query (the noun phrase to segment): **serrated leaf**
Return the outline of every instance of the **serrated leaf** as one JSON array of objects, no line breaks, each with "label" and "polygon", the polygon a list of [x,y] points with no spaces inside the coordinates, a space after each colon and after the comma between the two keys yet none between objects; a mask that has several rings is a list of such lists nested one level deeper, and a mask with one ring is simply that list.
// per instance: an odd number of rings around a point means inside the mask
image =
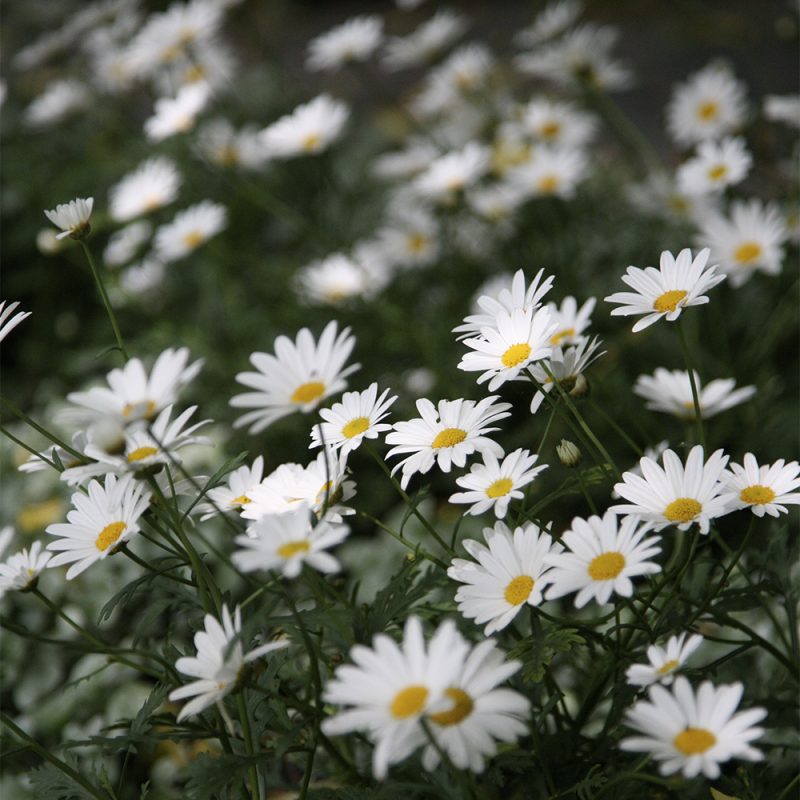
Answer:
[{"label": "serrated leaf", "polygon": [[[96,800],[95,796],[88,791],[69,776],[52,764],[48,763],[29,773],[30,782],[37,800]],[[77,764],[68,764],[78,771]]]},{"label": "serrated leaf", "polygon": [[710,788],[711,797],[715,800],[740,800],[739,798],[729,795],[725,794],[720,791],[713,788]]},{"label": "serrated leaf", "polygon": [[246,780],[248,771],[252,765],[265,757],[263,753],[255,756],[247,756],[223,753],[213,756],[207,753],[201,753],[191,761],[187,769],[189,776],[183,796],[192,800],[219,800],[224,790],[234,785],[240,785]]},{"label": "serrated leaf", "polygon": [[522,680],[537,683],[543,679],[548,667],[557,653],[567,652],[574,647],[584,643],[584,638],[573,629],[556,627],[551,625],[543,625],[537,635],[522,640],[516,644],[509,653],[509,657],[521,660],[523,667],[521,673]]}]

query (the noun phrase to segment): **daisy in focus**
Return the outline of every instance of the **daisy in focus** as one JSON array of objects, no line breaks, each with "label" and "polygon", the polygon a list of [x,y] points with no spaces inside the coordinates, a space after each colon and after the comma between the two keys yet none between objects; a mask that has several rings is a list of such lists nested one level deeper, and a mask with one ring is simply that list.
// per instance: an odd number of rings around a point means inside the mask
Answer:
[{"label": "daisy in focus", "polygon": [[623,740],[620,745],[623,750],[650,753],[655,760],[661,762],[659,769],[662,775],[669,775],[679,771],[687,778],[693,778],[701,773],[707,778],[714,780],[720,776],[720,764],[733,758],[755,761],[762,760],[763,754],[749,744],[763,734],[763,728],[753,727],[767,715],[764,708],[755,708],[733,714],[743,695],[743,685],[738,683],[716,687],[708,681],[703,682],[696,693],[684,677],[678,676],[671,691],[657,685],[649,689],[648,700],[640,700],[627,712],[626,723],[640,734]]},{"label": "daisy in focus", "polygon": [[307,68],[316,71],[334,71],[349,63],[365,61],[370,58],[380,45],[383,38],[381,18],[374,15],[368,16],[364,15],[351,18],[340,25],[312,40],[308,46]]},{"label": "daisy in focus", "polygon": [[52,553],[42,552],[42,545],[41,541],[35,541],[31,546],[16,553],[0,564],[0,598],[7,591],[18,591],[25,592],[35,587],[40,573],[46,568],[52,556]]},{"label": "daisy in focus", "polygon": [[[461,673],[453,684],[445,689],[445,696],[450,702],[449,706],[427,715],[430,730],[439,748],[445,753],[456,768],[480,773],[485,769],[486,759],[492,758],[497,752],[496,742],[514,742],[528,732],[526,721],[530,713],[530,702],[522,695],[510,689],[496,687],[517,672],[522,665],[520,661],[508,661],[491,638],[473,647],[467,656]],[[436,746],[429,744],[423,752],[423,767],[430,772],[439,765],[440,756]]]},{"label": "daisy in focus", "polygon": [[644,457],[639,461],[642,477],[630,472],[623,473],[623,482],[614,485],[614,491],[629,503],[612,506],[610,510],[621,514],[638,515],[658,531],[673,525],[685,531],[697,522],[701,534],[708,534],[711,520],[729,513],[733,496],[720,481],[729,458],[721,449],[716,451],[705,462],[703,447],[697,444],[689,453],[685,466],[674,451],[667,449],[662,454],[663,468],[650,458]]},{"label": "daisy in focus", "polygon": [[324,444],[333,449],[340,449],[345,455],[358,448],[364,439],[375,439],[380,434],[391,429],[391,424],[380,422],[388,415],[390,406],[397,400],[397,396],[389,396],[390,389],[385,390],[378,396],[378,383],[373,383],[363,392],[344,392],[341,401],[336,403],[329,409],[320,409],[320,415],[324,421],[312,428],[310,447],[320,447]]},{"label": "daisy in focus", "polygon": [[309,102],[299,106],[292,112],[276,121],[260,133],[265,154],[270,158],[285,159],[306,155],[314,155],[324,151],[338,138],[349,116],[348,106],[324,93]]},{"label": "daisy in focus", "polygon": [[56,238],[61,239],[68,236],[74,239],[81,239],[86,237],[90,231],[89,221],[93,206],[93,198],[78,198],[67,203],[57,205],[54,210],[44,210],[45,216],[57,227],[61,229],[61,233],[57,234]]},{"label": "daisy in focus", "polygon": [[550,344],[554,346],[561,346],[578,345],[584,337],[584,333],[590,324],[590,318],[596,303],[596,298],[590,298],[578,309],[576,298],[567,295],[559,306],[550,301],[546,306],[556,324],[556,332],[550,337]]},{"label": "daisy in focus", "polygon": [[448,688],[456,686],[464,667],[469,648],[450,620],[441,624],[426,646],[419,617],[410,616],[405,623],[402,644],[398,644],[386,634],[378,634],[373,639],[373,646],[355,645],[350,652],[351,664],[339,665],[332,680],[327,683],[323,696],[324,702],[347,707],[336,715],[323,721],[322,730],[328,735],[336,736],[362,730],[374,745],[372,764],[373,775],[380,781],[387,776],[389,766],[406,758],[427,740],[420,721],[426,713],[444,712],[452,709],[454,699],[446,694]]},{"label": "daisy in focus", "polygon": [[457,590],[455,597],[460,613],[478,625],[486,623],[484,634],[488,636],[507,627],[525,605],[535,606],[543,603],[543,590],[549,582],[547,557],[562,550],[562,546],[531,522],[511,531],[503,522],[497,522],[494,527],[483,529],[485,544],[469,538],[461,543],[473,560],[454,558],[448,570],[448,577],[465,585]]},{"label": "daisy in focus", "polygon": [[669,321],[675,321],[686,307],[708,303],[709,299],[704,293],[725,279],[725,275],[718,273],[716,265],[706,268],[709,256],[709,249],[703,249],[692,259],[691,249],[685,248],[675,257],[668,251],[662,251],[659,270],[649,266],[643,269],[630,265],[621,280],[635,290],[634,292],[619,292],[606,297],[604,301],[620,305],[609,313],[613,316],[645,315],[632,328],[633,332],[641,331],[664,317]]},{"label": "daisy in focus", "polygon": [[619,521],[612,508],[601,517],[592,515],[588,520],[574,518],[571,527],[559,540],[566,546],[567,551],[548,555],[545,562],[552,567],[548,577],[550,583],[545,599],[551,600],[576,591],[575,608],[581,608],[593,599],[600,605],[607,603],[613,593],[627,598],[633,594],[632,577],[660,572],[661,568],[656,562],[647,560],[660,553],[659,537],[645,538],[649,530],[649,525],[641,525],[638,518],[629,516]]},{"label": "daisy in focus", "polygon": [[649,646],[647,650],[648,664],[634,664],[626,670],[626,678],[629,684],[639,686],[648,686],[655,683],[669,685],[673,682],[676,673],[703,642],[703,637],[698,634],[692,635],[687,640],[686,633],[675,636],[671,636],[664,647],[653,645]]},{"label": "daisy in focus", "polygon": [[521,489],[532,482],[548,465],[535,466],[539,456],[523,449],[519,449],[509,453],[501,463],[494,454],[488,451],[484,455],[484,464],[472,464],[470,473],[456,479],[456,483],[468,491],[454,493],[449,499],[450,503],[472,505],[465,513],[469,515],[479,515],[492,508],[497,519],[505,518],[511,499],[521,500],[524,495]]},{"label": "daisy in focus", "polygon": [[107,474],[103,484],[93,480],[88,487],[88,495],[78,491],[72,495],[71,501],[74,508],[67,515],[68,523],[55,523],[48,526],[46,532],[59,538],[49,544],[47,549],[57,553],[48,564],[50,568],[66,564],[72,564],[66,575],[67,580],[74,578],[94,563],[114,553],[141,529],[137,521],[149,506],[151,493],[129,475],[118,479],[114,474]]},{"label": "daisy in focus", "polygon": [[31,314],[31,312],[21,311],[14,313],[15,309],[19,306],[19,300],[6,305],[7,300],[0,302],[0,342],[2,342],[11,331]]},{"label": "daisy in focus", "polygon": [[744,140],[740,137],[728,138],[719,142],[707,141],[700,143],[697,154],[679,167],[676,176],[679,190],[689,195],[705,194],[723,191],[727,187],[740,183],[747,175],[752,164],[752,157],[746,148]]},{"label": "daisy in focus", "polygon": [[246,665],[270,652],[288,647],[288,640],[272,642],[259,646],[245,654],[241,640],[241,611],[237,606],[232,617],[227,606],[223,604],[221,624],[213,615],[207,614],[204,619],[204,629],[193,636],[197,655],[178,658],[175,664],[176,670],[196,680],[172,691],[169,696],[170,701],[182,700],[191,697],[190,701],[183,706],[177,717],[177,722],[199,713],[216,703],[224,718],[228,719],[221,702],[224,697],[237,689],[244,676]]},{"label": "daisy in focus", "polygon": [[227,209],[219,204],[207,200],[181,211],[169,224],[162,226],[156,231],[154,243],[156,255],[164,264],[184,257],[224,229],[227,224]]},{"label": "daisy in focus", "polygon": [[260,570],[280,570],[285,578],[292,579],[299,575],[304,563],[325,574],[339,572],[340,564],[334,557],[325,551],[343,541],[350,534],[347,525],[333,523],[323,519],[312,526],[312,514],[308,503],[300,502],[289,512],[278,514],[266,514],[249,526],[247,535],[237,536],[235,542],[241,547],[232,554],[233,563],[244,573]]},{"label": "daisy in focus", "polygon": [[115,221],[126,222],[169,204],[175,200],[182,180],[173,162],[163,156],[156,156],[145,161],[133,172],[126,176],[111,189],[109,199],[110,216]]},{"label": "daisy in focus", "polygon": [[411,477],[417,473],[426,474],[436,462],[443,472],[450,472],[451,466],[464,467],[468,456],[477,451],[482,454],[490,451],[498,458],[503,455],[502,447],[485,435],[499,429],[491,424],[510,415],[508,403],[494,403],[499,398],[493,395],[478,402],[461,399],[450,401],[441,399],[436,407],[429,399],[421,398],[416,403],[421,418],[395,423],[386,438],[386,443],[394,446],[386,455],[386,459],[399,455],[406,456],[392,469],[392,474],[402,468],[401,488],[405,489]]},{"label": "daisy in focus", "polygon": [[800,505],[800,494],[796,491],[800,486],[800,466],[797,461],[786,463],[783,458],[770,465],[760,466],[752,453],[746,453],[742,465],[733,464],[721,474],[721,480],[726,489],[734,494],[729,503],[732,510],[748,508],[759,518],[766,514],[776,518],[782,513],[789,513],[785,505]]},{"label": "daisy in focus", "polygon": [[208,501],[197,506],[196,513],[202,514],[200,521],[204,521],[218,514],[230,511],[235,511],[240,513],[244,506],[252,501],[251,495],[253,491],[262,482],[264,462],[263,456],[258,456],[253,462],[252,466],[243,465],[229,473],[227,486],[218,486],[211,489],[207,492]]},{"label": "daisy in focus", "polygon": [[[634,393],[647,400],[646,405],[648,409],[671,414],[683,420],[693,421],[696,417],[689,372],[681,370],[667,370],[663,368],[657,368],[652,376],[642,375],[637,378],[634,388]],[[735,389],[735,379],[715,379],[703,388],[696,371],[694,377],[697,390],[701,419],[707,419],[744,402],[756,393],[756,386],[749,386]]]},{"label": "daisy in focus", "polygon": [[300,329],[294,342],[282,334],[275,339],[275,355],[259,352],[252,353],[249,359],[258,372],[238,373],[235,380],[254,391],[233,396],[229,404],[236,408],[253,409],[235,420],[234,427],[249,425],[249,433],[258,433],[277,420],[296,411],[311,412],[326,398],[347,388],[346,377],[360,368],[359,364],[344,366],[356,342],[348,327],[339,332],[336,321],[330,321],[317,342],[307,328]]}]

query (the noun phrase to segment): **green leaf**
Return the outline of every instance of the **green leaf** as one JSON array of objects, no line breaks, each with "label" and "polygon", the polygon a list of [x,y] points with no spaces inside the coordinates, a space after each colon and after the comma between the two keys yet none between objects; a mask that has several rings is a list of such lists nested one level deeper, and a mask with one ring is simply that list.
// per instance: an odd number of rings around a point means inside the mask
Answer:
[{"label": "green leaf", "polygon": [[521,677],[524,681],[538,683],[543,679],[548,667],[557,653],[564,653],[569,651],[574,647],[584,644],[584,638],[574,629],[562,628],[551,625],[542,625],[541,630],[535,635],[519,641],[509,653],[509,657],[522,661]]},{"label": "green leaf", "polygon": [[[52,764],[48,763],[38,769],[32,770],[29,774],[32,789],[37,800],[96,800],[95,796],[90,793],[62,771]],[[67,757],[66,763],[85,776],[85,771],[78,766],[77,761],[74,757]]]},{"label": "green leaf", "polygon": [[191,800],[218,800],[223,796],[223,790],[236,785],[240,785],[248,778],[247,772],[253,764],[266,758],[263,753],[252,756],[229,754],[210,755],[209,753],[201,753],[191,761],[187,769],[189,776],[183,795]]}]

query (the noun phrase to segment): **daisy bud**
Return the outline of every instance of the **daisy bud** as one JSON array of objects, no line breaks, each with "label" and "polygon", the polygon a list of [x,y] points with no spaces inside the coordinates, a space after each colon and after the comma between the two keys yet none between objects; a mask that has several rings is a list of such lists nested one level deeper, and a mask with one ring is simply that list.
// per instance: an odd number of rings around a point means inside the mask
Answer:
[{"label": "daisy bud", "polygon": [[576,398],[588,395],[590,391],[590,384],[583,374],[584,373],[579,373],[575,378],[574,384],[571,390],[568,392],[571,397]]},{"label": "daisy bud", "polygon": [[573,442],[563,439],[556,447],[557,455],[562,465],[569,468],[577,467],[582,459],[582,454],[579,448]]}]

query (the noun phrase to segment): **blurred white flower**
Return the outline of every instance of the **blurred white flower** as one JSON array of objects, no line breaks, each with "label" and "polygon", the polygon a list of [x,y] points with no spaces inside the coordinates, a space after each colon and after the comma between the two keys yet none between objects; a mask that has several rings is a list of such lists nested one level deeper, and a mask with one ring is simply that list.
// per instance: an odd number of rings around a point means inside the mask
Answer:
[{"label": "blurred white flower", "polygon": [[334,71],[348,63],[366,61],[379,47],[383,38],[383,23],[381,18],[375,15],[363,15],[352,18],[314,39],[309,43],[306,67],[311,70],[320,71]]},{"label": "blurred white flower", "polygon": [[349,115],[348,106],[324,93],[306,104],[298,106],[294,111],[278,120],[263,130],[260,134],[265,153],[269,158],[284,159],[300,156],[317,154],[327,149],[329,145],[339,137]]},{"label": "blurred white flower", "polygon": [[161,156],[156,156],[144,162],[133,172],[127,175],[111,189],[109,198],[110,214],[115,221],[125,222],[171,203],[177,196],[181,180],[173,161]]},{"label": "blurred white flower", "polygon": [[156,232],[154,242],[155,256],[165,264],[184,257],[226,228],[227,223],[227,209],[223,206],[207,199],[178,213],[170,223],[159,228]]}]

